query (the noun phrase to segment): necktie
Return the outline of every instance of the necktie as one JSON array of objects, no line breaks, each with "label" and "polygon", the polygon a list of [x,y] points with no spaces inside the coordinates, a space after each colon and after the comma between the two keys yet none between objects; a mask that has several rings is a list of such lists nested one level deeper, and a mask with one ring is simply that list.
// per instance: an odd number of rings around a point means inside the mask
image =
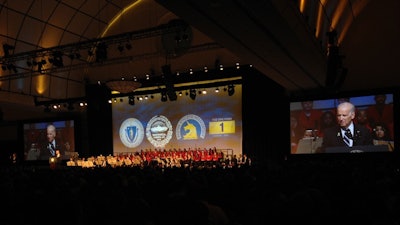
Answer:
[{"label": "necktie", "polygon": [[53,155],[54,157],[55,153],[55,148],[53,144],[54,143],[50,143],[50,148],[49,148],[51,155]]},{"label": "necktie", "polygon": [[351,147],[352,142],[350,141],[353,139],[350,129],[347,128],[345,131],[345,135],[344,135],[343,139],[346,144]]}]

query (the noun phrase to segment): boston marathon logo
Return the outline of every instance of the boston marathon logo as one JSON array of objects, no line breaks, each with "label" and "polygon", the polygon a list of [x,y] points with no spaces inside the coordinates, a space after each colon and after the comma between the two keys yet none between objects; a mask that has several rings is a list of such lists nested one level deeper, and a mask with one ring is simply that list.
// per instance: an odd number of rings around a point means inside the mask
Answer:
[{"label": "boston marathon logo", "polygon": [[206,130],[205,124],[203,120],[198,116],[193,114],[190,114],[185,116],[180,119],[177,125],[176,132],[176,136],[178,140],[196,140],[200,138],[204,139]]},{"label": "boston marathon logo", "polygon": [[123,144],[128,148],[132,148],[136,147],[142,143],[144,136],[144,130],[143,126],[140,121],[134,118],[127,118],[121,125],[119,131],[120,139]]},{"label": "boston marathon logo", "polygon": [[146,129],[146,136],[149,141],[153,146],[158,147],[163,147],[169,142],[172,137],[173,131],[171,123],[165,116],[154,116],[148,123]]}]

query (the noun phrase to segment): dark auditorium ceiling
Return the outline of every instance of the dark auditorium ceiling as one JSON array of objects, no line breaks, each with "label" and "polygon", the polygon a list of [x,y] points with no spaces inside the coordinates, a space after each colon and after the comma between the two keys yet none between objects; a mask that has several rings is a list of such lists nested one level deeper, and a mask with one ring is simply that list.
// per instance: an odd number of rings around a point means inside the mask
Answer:
[{"label": "dark auditorium ceiling", "polygon": [[[205,66],[214,70],[217,61],[226,67],[233,67],[238,63],[242,65],[252,65],[261,72],[284,87],[288,93],[324,89],[327,72],[328,32],[336,31],[337,35],[333,44],[338,47],[342,66],[337,72],[339,77],[346,68],[347,74],[343,82],[333,88],[337,91],[342,91],[391,88],[400,84],[400,70],[398,65],[400,17],[397,12],[400,8],[400,0],[327,0],[323,1],[307,0],[300,1],[286,0],[200,0],[137,0],[0,0],[0,38],[2,45],[0,49],[0,107],[6,121],[45,117],[43,107],[35,106],[34,97],[42,101],[85,97],[85,85],[116,79],[144,79],[146,75],[155,76],[162,74],[162,66],[169,64],[172,72],[202,71]],[[99,47],[93,48],[99,43],[106,43],[107,54],[105,59],[98,60],[92,55]],[[62,64],[56,64],[62,58]]]}]

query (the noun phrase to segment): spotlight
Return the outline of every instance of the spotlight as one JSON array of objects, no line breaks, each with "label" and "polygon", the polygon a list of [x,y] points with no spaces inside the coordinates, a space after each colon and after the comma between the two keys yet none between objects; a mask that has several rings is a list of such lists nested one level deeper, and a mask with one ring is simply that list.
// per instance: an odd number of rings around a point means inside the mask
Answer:
[{"label": "spotlight", "polygon": [[37,65],[38,69],[38,71],[40,74],[44,74],[43,68],[44,70],[43,65],[40,61]]},{"label": "spotlight", "polygon": [[161,94],[161,100],[162,102],[166,102],[167,100],[167,95],[165,91],[162,91]]},{"label": "spotlight", "polygon": [[170,101],[176,101],[177,99],[177,95],[175,91],[171,90],[170,89],[167,93],[168,97]]},{"label": "spotlight", "polygon": [[3,47],[4,57],[9,57],[10,55],[10,50],[14,50],[15,48],[14,46],[7,44],[3,44]]},{"label": "spotlight", "polygon": [[[52,53],[52,58],[53,56],[52,61],[53,65],[57,67],[62,67],[64,66],[63,61],[63,57],[62,59],[63,53],[60,51],[56,51]],[[43,62],[42,65],[44,65]]]},{"label": "spotlight", "polygon": [[234,85],[233,84],[229,84],[231,85],[228,85],[228,95],[231,96],[235,93]]},{"label": "spotlight", "polygon": [[196,90],[194,89],[190,89],[190,91],[189,95],[192,100],[195,100],[196,96]]},{"label": "spotlight", "polygon": [[128,98],[128,101],[129,105],[135,105],[135,97],[132,95],[131,94]]}]

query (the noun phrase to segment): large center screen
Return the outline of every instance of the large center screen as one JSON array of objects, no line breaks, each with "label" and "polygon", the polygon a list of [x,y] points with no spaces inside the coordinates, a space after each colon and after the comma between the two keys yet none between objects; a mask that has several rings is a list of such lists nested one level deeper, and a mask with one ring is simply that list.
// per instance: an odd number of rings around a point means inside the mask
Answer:
[{"label": "large center screen", "polygon": [[212,149],[223,150],[230,154],[234,154],[238,155],[242,153],[242,88],[241,84],[235,84],[229,92],[226,87],[219,87],[191,90],[186,90],[179,92],[176,100],[172,101],[164,99],[163,101],[160,93],[149,95],[115,98],[112,104],[113,132],[113,151],[114,155],[122,153],[138,152],[149,150],[195,150]]}]

